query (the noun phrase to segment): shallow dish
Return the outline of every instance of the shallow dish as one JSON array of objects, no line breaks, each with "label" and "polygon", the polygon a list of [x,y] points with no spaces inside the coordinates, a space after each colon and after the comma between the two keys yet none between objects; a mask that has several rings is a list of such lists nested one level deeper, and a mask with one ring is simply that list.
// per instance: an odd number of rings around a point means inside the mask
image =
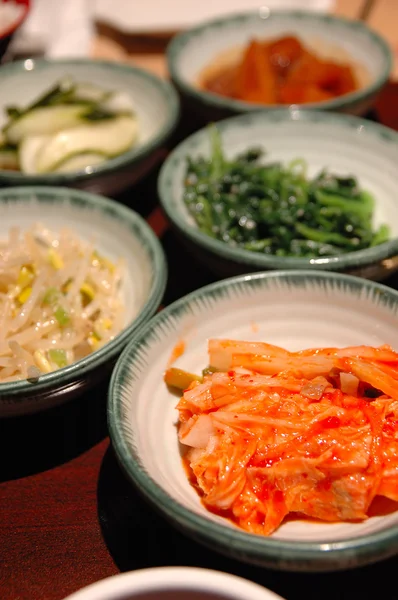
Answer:
[{"label": "shallow dish", "polygon": [[0,416],[9,416],[34,412],[56,405],[77,395],[107,375],[117,356],[125,345],[133,331],[151,317],[160,304],[167,278],[167,267],[163,251],[157,238],[145,221],[132,210],[106,198],[74,189],[45,187],[25,187],[0,190],[0,238],[7,237],[10,227],[17,226],[23,229],[39,221],[51,228],[71,227],[83,240],[95,236],[96,248],[111,260],[123,256],[126,262],[126,272],[123,288],[126,310],[125,327],[115,338],[93,353],[69,366],[41,376],[37,382],[31,383],[26,380],[0,384]]},{"label": "shallow dish", "polygon": [[261,147],[266,151],[266,162],[280,161],[285,164],[296,158],[302,158],[308,163],[308,173],[311,177],[325,167],[338,175],[352,175],[357,177],[360,186],[373,194],[376,200],[374,224],[389,223],[391,230],[391,240],[373,248],[318,259],[281,257],[235,248],[200,231],[189,214],[183,199],[183,182],[187,157],[210,156],[209,132],[205,127],[184,140],[171,152],[161,168],[158,183],[158,190],[161,203],[173,227],[199,259],[221,275],[232,275],[256,270],[275,269],[299,269],[308,268],[344,271],[372,279],[382,279],[398,267],[398,262],[395,257],[398,253],[398,205],[396,201],[398,146],[398,134],[390,129],[358,117],[290,108],[246,114],[226,119],[217,123],[227,158],[253,147]]},{"label": "shallow dish", "polygon": [[307,108],[341,111],[359,115],[369,110],[380,91],[387,81],[392,67],[392,53],[387,43],[378,35],[361,22],[321,13],[289,10],[278,12],[262,6],[258,11],[230,15],[207,21],[175,36],[167,48],[167,61],[172,80],[194,113],[198,113],[207,120],[224,118],[229,115],[261,109],[261,105],[244,102],[224,97],[202,90],[198,84],[198,80],[203,70],[221,55],[232,52],[245,45],[254,37],[264,40],[287,34],[292,34],[314,49],[316,53],[335,60],[340,51],[344,56],[343,61],[358,64],[358,78],[361,82],[361,89],[331,100],[303,105]]},{"label": "shallow dish", "polygon": [[280,596],[261,586],[237,576],[207,569],[182,567],[160,567],[119,574],[105,579],[91,585],[69,596],[64,600],[127,600],[187,600],[282,600]]},{"label": "shallow dish", "polygon": [[168,82],[140,68],[116,63],[90,59],[61,60],[29,59],[1,66],[0,72],[0,127],[5,121],[4,107],[8,105],[25,106],[55,85],[61,78],[72,75],[75,81],[96,84],[111,90],[117,90],[127,93],[130,97],[137,116],[139,131],[139,141],[129,151],[98,165],[75,173],[35,175],[29,175],[14,171],[0,170],[0,185],[67,185],[105,194],[116,193],[141,178],[160,159],[158,153],[176,126],[179,113],[179,104],[177,94]]},{"label": "shallow dish", "polygon": [[208,364],[207,339],[211,337],[264,341],[293,350],[321,346],[327,347],[363,344],[377,345],[386,344],[396,345],[398,333],[398,293],[382,285],[350,276],[324,272],[299,271],[295,273],[281,271],[240,276],[210,285],[190,294],[166,308],[135,334],[119,359],[111,379],[108,403],[108,420],[111,439],[121,464],[132,481],[151,503],[177,527],[195,539],[221,552],[247,562],[283,570],[324,571],[350,568],[383,559],[398,552],[398,511],[357,523],[319,523],[303,520],[287,520],[275,533],[268,537],[246,533],[228,521],[206,510],[196,491],[189,483],[181,460],[176,427],[178,416],[176,409],[177,397],[167,389],[162,377],[168,361],[177,343],[185,342],[185,351],[174,365],[198,374]]}]

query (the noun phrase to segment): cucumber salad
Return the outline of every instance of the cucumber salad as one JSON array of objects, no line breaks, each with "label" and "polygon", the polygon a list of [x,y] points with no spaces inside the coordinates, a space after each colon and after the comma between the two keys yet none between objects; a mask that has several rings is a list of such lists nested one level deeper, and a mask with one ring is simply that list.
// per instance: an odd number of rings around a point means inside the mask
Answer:
[{"label": "cucumber salad", "polygon": [[74,81],[72,77],[66,77],[24,109],[14,106],[6,106],[7,120],[0,133],[0,169],[20,171],[30,175],[37,175],[49,173],[65,173],[83,170],[92,167],[127,151],[138,141],[138,126],[131,99],[125,92],[104,89],[94,84]]}]

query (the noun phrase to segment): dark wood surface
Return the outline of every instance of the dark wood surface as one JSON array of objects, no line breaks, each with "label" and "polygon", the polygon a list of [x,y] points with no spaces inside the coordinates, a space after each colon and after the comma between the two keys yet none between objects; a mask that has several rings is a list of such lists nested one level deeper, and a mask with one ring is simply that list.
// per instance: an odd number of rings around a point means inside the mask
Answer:
[{"label": "dark wood surface", "polygon": [[[331,574],[300,574],[276,572],[242,564],[213,552],[184,536],[146,504],[126,479],[116,460],[107,434],[106,413],[107,381],[84,396],[63,406],[35,415],[0,421],[0,600],[61,600],[69,594],[90,583],[123,571],[163,565],[184,565],[205,567],[234,573],[261,583],[289,600],[352,600],[379,597],[385,600],[397,600],[398,594],[395,582],[398,562],[396,558],[356,570]],[[180,279],[179,268],[185,252],[170,231],[157,205],[155,170],[134,191],[134,197],[142,200],[134,207],[145,216],[161,239],[169,261],[169,280],[163,304],[167,304],[197,287],[212,281],[216,278],[191,259],[188,276]],[[398,130],[398,86],[390,84],[381,97],[372,117]],[[127,190],[117,199],[130,205],[131,191]]]}]

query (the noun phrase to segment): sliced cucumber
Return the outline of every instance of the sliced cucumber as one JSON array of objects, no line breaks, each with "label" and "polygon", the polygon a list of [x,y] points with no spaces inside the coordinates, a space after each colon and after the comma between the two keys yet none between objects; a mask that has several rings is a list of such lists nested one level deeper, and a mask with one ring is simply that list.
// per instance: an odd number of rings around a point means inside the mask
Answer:
[{"label": "sliced cucumber", "polygon": [[19,157],[20,169],[23,173],[30,174],[37,174],[36,164],[38,153],[45,143],[49,141],[52,137],[48,136],[42,136],[39,135],[35,136],[28,136],[23,139],[19,146]]},{"label": "sliced cucumber", "polygon": [[18,145],[24,137],[32,135],[48,135],[69,127],[73,127],[81,123],[81,118],[87,111],[87,106],[83,105],[61,105],[57,106],[41,107],[31,110],[9,123],[3,128],[3,132],[6,137],[9,144]]},{"label": "sliced cucumber", "polygon": [[79,126],[72,129],[62,131],[54,135],[49,142],[44,145],[38,154],[36,165],[38,172],[43,173],[54,171],[67,159],[79,154],[86,153],[102,154],[108,158],[118,155],[128,150],[137,139],[138,131],[136,118],[129,116],[120,116],[110,120],[97,122]]},{"label": "sliced cucumber", "polygon": [[66,76],[50,89],[34,101],[28,108],[23,111],[25,113],[37,108],[58,105],[64,102],[73,95],[76,85],[71,76]]},{"label": "sliced cucumber", "polygon": [[60,173],[67,173],[79,171],[83,170],[88,167],[92,167],[101,163],[105,161],[107,157],[101,154],[87,152],[85,153],[79,154],[68,158],[60,164],[53,172]]},{"label": "sliced cucumber", "polygon": [[19,164],[18,153],[17,149],[7,146],[0,146],[0,170],[19,170]]},{"label": "sliced cucumber", "polygon": [[96,103],[102,102],[110,93],[110,92],[93,84],[89,83],[81,82],[83,83],[77,83],[73,92],[73,99],[78,102],[81,101]]},{"label": "sliced cucumber", "polygon": [[118,114],[132,114],[134,110],[133,103],[130,96],[126,93],[122,92],[112,92],[99,104],[99,108],[107,112]]},{"label": "sliced cucumber", "polygon": [[5,109],[5,111],[8,117],[11,119],[19,118],[23,113],[23,110],[22,110],[15,106],[6,106]]}]

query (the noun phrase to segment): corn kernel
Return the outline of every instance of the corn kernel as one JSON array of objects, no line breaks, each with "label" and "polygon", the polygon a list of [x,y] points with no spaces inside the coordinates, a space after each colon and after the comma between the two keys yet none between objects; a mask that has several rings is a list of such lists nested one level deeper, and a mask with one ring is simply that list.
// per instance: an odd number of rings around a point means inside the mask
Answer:
[{"label": "corn kernel", "polygon": [[62,258],[57,251],[52,248],[50,248],[48,252],[48,256],[50,263],[55,269],[59,270],[63,268],[64,268],[64,263]]}]

